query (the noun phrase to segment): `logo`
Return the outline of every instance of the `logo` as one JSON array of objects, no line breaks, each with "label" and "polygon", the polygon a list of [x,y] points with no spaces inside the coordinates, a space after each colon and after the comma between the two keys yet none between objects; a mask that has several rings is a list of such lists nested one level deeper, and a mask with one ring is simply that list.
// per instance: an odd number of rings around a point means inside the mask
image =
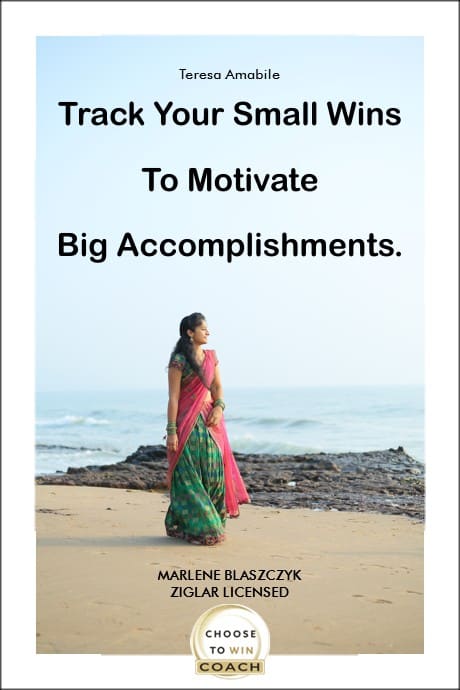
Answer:
[{"label": "logo", "polygon": [[261,616],[251,609],[240,605],[220,605],[209,609],[200,616],[193,628],[190,640],[191,648],[196,660],[196,673],[214,675],[220,677],[242,677],[252,674],[263,674],[265,670],[265,659],[269,652],[270,636],[268,628]]}]

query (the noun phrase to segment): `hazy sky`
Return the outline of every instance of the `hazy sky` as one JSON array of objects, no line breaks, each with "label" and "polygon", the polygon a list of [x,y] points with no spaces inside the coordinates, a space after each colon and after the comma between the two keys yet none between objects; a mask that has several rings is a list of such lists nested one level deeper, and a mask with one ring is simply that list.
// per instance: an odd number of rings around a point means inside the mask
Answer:
[{"label": "hazy sky", "polygon": [[[281,386],[423,382],[423,40],[418,38],[302,37],[42,37],[37,43],[37,390],[166,387],[166,363],[177,337],[180,318],[194,310],[205,313],[211,333],[209,344],[219,355],[224,386]],[[117,246],[127,231],[139,242],[146,238],[243,238],[250,232],[272,237],[356,238],[392,238],[401,257],[236,258],[229,265],[224,258],[116,257]],[[238,167],[261,173],[296,171],[318,175],[317,192],[188,192],[185,184],[189,167],[212,167],[215,173],[232,173]],[[238,127],[232,121],[233,103],[248,100],[256,107],[300,107],[303,101],[318,102],[318,126]],[[77,101],[81,107],[125,107],[131,101],[144,109],[145,126],[66,126],[60,101]],[[399,108],[402,120],[400,126],[332,126],[326,117],[326,101],[362,101],[366,107]],[[217,127],[160,126],[153,101],[187,107],[221,106],[226,111]],[[105,263],[91,263],[89,256],[59,257],[58,234],[86,232],[88,240],[106,238],[108,255]],[[256,68],[276,70],[282,76],[277,81],[181,80],[179,71],[248,71]],[[178,176],[180,183],[176,192],[148,191],[143,167],[159,167]]]}]

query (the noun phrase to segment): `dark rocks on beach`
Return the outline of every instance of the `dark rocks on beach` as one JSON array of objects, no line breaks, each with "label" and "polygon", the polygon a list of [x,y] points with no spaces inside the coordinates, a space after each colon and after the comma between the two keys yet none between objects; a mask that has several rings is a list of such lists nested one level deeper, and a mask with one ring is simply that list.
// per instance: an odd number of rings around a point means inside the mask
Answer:
[{"label": "dark rocks on beach", "polygon": [[[332,510],[374,512],[408,516],[422,520],[424,516],[424,495],[425,491],[424,466],[407,454],[402,447],[380,451],[289,455],[253,454],[234,453],[236,459],[254,505],[284,507],[282,508],[303,507],[321,510]],[[39,475],[35,480],[39,484],[79,485],[148,490],[167,490],[166,479],[167,460],[165,446],[159,445],[141,446],[123,461],[108,465],[79,467],[69,467],[66,473]]]}]

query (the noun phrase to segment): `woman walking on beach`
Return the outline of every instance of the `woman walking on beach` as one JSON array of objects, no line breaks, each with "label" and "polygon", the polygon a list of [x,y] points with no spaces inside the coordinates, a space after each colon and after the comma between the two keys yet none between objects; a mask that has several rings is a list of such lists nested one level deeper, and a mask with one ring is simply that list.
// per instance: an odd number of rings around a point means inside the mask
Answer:
[{"label": "woman walking on beach", "polygon": [[237,517],[239,513],[238,505],[250,501],[230,447],[223,417],[224,403],[217,356],[214,350],[203,350],[209,335],[205,317],[198,312],[183,318],[180,324],[180,337],[171,355],[168,370],[169,391],[167,433],[168,475],[171,502],[165,520],[166,531],[169,536],[181,538],[196,544],[212,545],[223,541],[226,516]]}]

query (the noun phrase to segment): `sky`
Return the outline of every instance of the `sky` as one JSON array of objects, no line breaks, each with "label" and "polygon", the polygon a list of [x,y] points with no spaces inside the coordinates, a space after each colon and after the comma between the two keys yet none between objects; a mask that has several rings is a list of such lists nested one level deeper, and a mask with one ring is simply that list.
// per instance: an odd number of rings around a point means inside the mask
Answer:
[{"label": "sky", "polygon": [[[182,317],[196,310],[205,314],[211,335],[207,346],[217,350],[224,387],[282,387],[322,385],[423,384],[423,39],[415,37],[225,36],[38,37],[37,42],[37,154],[36,171],[37,264],[36,281],[36,390],[159,388],[166,386],[166,366]],[[239,257],[228,263],[224,257],[116,257],[116,251],[125,232],[130,232],[139,244],[144,238],[243,238],[250,232],[272,237],[355,238],[391,238],[401,257]],[[189,167],[211,167],[215,173],[233,173],[237,167],[264,174],[296,171],[318,176],[316,192],[188,192],[186,182]],[[232,120],[233,103],[248,100],[255,107],[301,107],[303,101],[318,102],[318,126],[238,127]],[[82,107],[126,107],[130,101],[143,108],[144,126],[65,126],[64,109],[58,102],[76,101]],[[400,126],[331,126],[326,116],[326,102],[361,101],[365,106],[400,109]],[[160,125],[153,102],[187,108],[222,107],[224,111],[216,127]],[[97,264],[85,256],[58,256],[59,233],[75,233],[79,240],[106,239],[108,259]],[[280,80],[181,80],[180,67],[195,72],[251,71],[257,67],[279,72]],[[179,177],[178,190],[149,192],[143,167],[158,167]]]}]

